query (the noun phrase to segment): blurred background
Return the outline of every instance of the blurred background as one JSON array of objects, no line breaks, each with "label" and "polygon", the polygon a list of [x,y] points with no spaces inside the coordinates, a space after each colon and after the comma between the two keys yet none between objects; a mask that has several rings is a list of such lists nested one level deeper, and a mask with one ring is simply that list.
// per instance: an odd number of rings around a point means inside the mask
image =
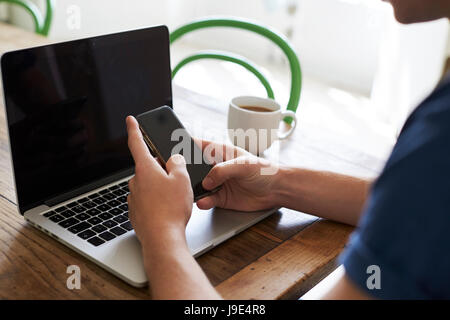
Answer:
[{"label": "blurred background", "polygon": [[[394,141],[406,118],[416,105],[436,86],[444,72],[449,51],[448,20],[406,26],[395,23],[391,6],[379,0],[191,0],[162,0],[158,1],[140,0],[119,1],[115,0],[57,0],[55,15],[49,37],[53,40],[65,40],[161,24],[169,25],[169,30],[199,17],[214,15],[232,15],[256,20],[280,31],[291,40],[299,56],[304,74],[304,89],[299,110],[303,112],[314,112],[318,124],[331,118],[330,114],[346,111],[352,119],[332,120],[334,129],[349,136],[357,134],[359,122],[367,126],[368,118],[371,127],[388,140]],[[268,76],[274,88],[277,101],[287,103],[290,81],[288,64],[281,51],[266,40],[247,32],[224,29],[204,30],[185,37],[172,48],[172,65],[188,54],[203,49],[223,49],[244,55],[261,66]],[[254,77],[239,66],[217,61],[200,61],[184,67],[175,80],[176,84],[207,95],[226,100],[238,95],[245,94],[265,96],[265,90]],[[0,4],[0,19],[33,31],[31,18],[21,9]],[[45,1],[33,0],[40,8],[45,8]]]}]

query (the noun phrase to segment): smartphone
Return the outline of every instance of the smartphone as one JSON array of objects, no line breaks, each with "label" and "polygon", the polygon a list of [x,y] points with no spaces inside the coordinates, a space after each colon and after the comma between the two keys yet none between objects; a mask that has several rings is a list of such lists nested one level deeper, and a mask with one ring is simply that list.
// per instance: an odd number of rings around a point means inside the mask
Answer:
[{"label": "smartphone", "polygon": [[166,163],[173,154],[180,154],[185,157],[188,174],[189,174],[194,195],[194,202],[218,191],[220,187],[210,191],[203,188],[202,182],[213,166],[204,160],[202,151],[193,140],[174,112],[171,107],[163,106],[139,115],[136,118],[145,141],[153,156],[157,157],[164,167]]}]

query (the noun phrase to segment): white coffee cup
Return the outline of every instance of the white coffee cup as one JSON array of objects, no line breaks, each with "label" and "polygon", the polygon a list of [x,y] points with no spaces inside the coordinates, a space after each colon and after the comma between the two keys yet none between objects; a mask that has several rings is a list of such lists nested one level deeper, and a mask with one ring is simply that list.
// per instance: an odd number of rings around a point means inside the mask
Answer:
[{"label": "white coffee cup", "polygon": [[[242,148],[254,154],[259,155],[271,146],[274,141],[287,139],[293,132],[297,124],[297,118],[295,112],[288,110],[282,111],[280,105],[272,99],[248,96],[241,96],[233,99],[229,105],[228,120],[228,131],[229,137],[233,144]],[[285,117],[292,117],[294,120],[290,129],[286,133],[281,133],[279,129],[280,123]]]}]

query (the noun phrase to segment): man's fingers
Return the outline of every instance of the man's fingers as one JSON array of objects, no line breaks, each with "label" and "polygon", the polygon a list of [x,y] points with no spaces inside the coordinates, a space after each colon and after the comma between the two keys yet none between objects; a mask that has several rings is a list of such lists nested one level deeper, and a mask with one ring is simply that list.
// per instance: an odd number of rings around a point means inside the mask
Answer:
[{"label": "man's fingers", "polygon": [[197,145],[203,150],[209,145],[214,142],[207,140],[202,139],[194,137],[192,138]]},{"label": "man's fingers", "polygon": [[215,203],[214,195],[213,195],[201,199],[197,201],[197,207],[202,210],[208,210],[215,207],[216,206]]},{"label": "man's fingers", "polygon": [[247,154],[247,152],[242,149],[229,144],[220,143],[207,140],[203,140],[195,138],[193,138],[194,142],[201,147],[204,155],[204,158],[208,160],[214,164],[233,159]]},{"label": "man's fingers", "polygon": [[170,175],[187,177],[189,180],[189,177],[186,166],[186,162],[185,158],[181,155],[179,154],[175,154],[167,161],[166,166],[167,173]]},{"label": "man's fingers", "polygon": [[199,209],[203,210],[207,210],[216,207],[223,207],[225,206],[224,199],[224,192],[221,191],[223,190],[221,190],[216,193],[212,195],[208,196],[197,201],[197,205]]},{"label": "man's fingers", "polygon": [[[224,161],[222,154],[222,153],[215,151],[219,149],[219,144],[206,140],[199,139],[197,138],[193,138],[194,143],[195,143],[200,147],[202,151],[202,155],[204,159],[205,160],[211,164],[214,165],[220,162]],[[220,146],[220,149],[222,149],[222,146]]]},{"label": "man's fingers", "polygon": [[130,191],[130,193],[133,193],[135,189],[135,179],[134,177],[132,178],[128,181],[128,187]]},{"label": "man's fingers", "polygon": [[128,116],[126,120],[127,125],[128,139],[128,146],[133,157],[136,167],[140,166],[144,166],[149,164],[155,167],[159,167],[159,171],[163,171],[161,167],[153,157],[150,152],[144,140],[140,131],[138,123],[136,119],[132,116]]},{"label": "man's fingers", "polygon": [[248,167],[241,158],[237,158],[229,161],[223,162],[216,165],[209,173],[205,178],[202,183],[203,187],[208,190],[211,190],[221,185],[231,178],[243,177],[249,174]]},{"label": "man's fingers", "polygon": [[141,133],[136,119],[129,115],[126,119],[127,128],[128,136],[128,146],[130,150],[134,160],[136,164],[140,162],[144,162],[148,161],[152,157],[148,148],[144,141]]},{"label": "man's fingers", "polygon": [[135,214],[134,209],[134,202],[133,195],[130,193],[127,197],[128,208],[128,212],[129,218],[132,224],[134,224],[134,220],[135,216],[133,215]]}]

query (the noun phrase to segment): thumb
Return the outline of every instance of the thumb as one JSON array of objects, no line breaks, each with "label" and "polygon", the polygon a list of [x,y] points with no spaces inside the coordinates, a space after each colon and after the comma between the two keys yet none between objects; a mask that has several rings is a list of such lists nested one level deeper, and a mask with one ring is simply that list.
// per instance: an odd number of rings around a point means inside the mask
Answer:
[{"label": "thumb", "polygon": [[181,155],[180,154],[176,154],[172,156],[171,156],[169,160],[167,161],[166,166],[167,173],[170,175],[176,175],[174,176],[182,175],[188,177],[188,173],[186,167],[186,162],[185,158]]},{"label": "thumb", "polygon": [[225,208],[226,192],[225,190],[221,189],[216,193],[204,198],[202,198],[197,201],[197,205],[199,209],[203,210],[207,210],[212,208],[217,207]]},{"label": "thumb", "polygon": [[220,163],[213,167],[209,173],[204,179],[202,184],[205,189],[210,190],[215,188],[221,185],[230,179],[235,178],[242,178],[250,174],[247,164],[242,160],[244,159],[236,158],[234,159]]}]

